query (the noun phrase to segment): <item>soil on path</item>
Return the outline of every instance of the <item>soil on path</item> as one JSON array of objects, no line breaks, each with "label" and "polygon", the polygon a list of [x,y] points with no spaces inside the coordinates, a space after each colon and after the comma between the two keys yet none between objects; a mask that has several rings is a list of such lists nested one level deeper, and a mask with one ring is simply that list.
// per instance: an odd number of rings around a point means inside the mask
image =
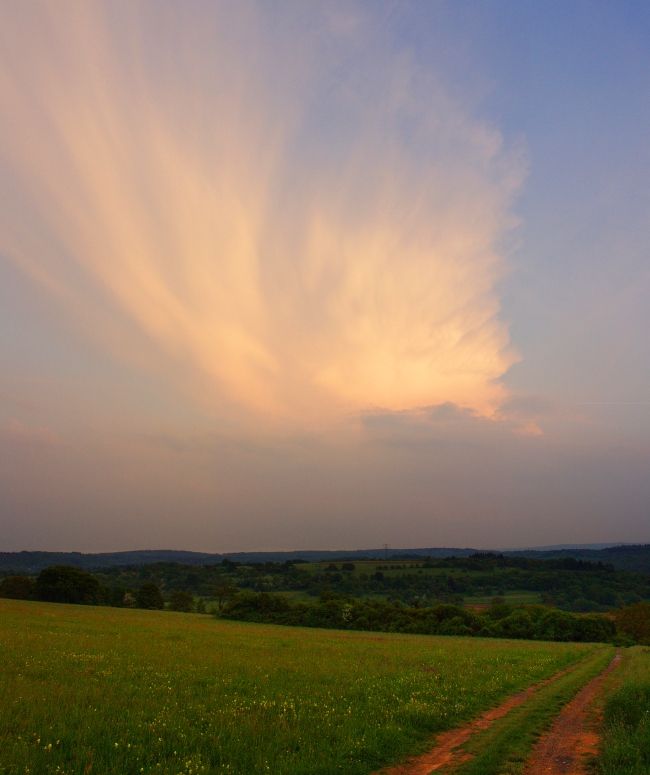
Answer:
[{"label": "soil on path", "polygon": [[605,670],[582,689],[570,703],[566,705],[549,731],[541,737],[524,769],[524,775],[584,775],[586,771],[586,757],[597,753],[599,737],[595,730],[588,723],[588,708],[598,694],[608,674],[616,667],[621,658],[618,653]]},{"label": "soil on path", "polygon": [[444,766],[461,760],[466,757],[457,749],[469,740],[472,735],[481,730],[485,730],[495,721],[506,715],[509,711],[525,702],[539,689],[560,678],[575,669],[581,663],[577,663],[540,683],[533,685],[526,690],[513,695],[500,705],[487,711],[468,724],[441,734],[436,739],[436,747],[421,756],[415,757],[403,764],[397,765],[380,770],[381,775],[428,775]]}]

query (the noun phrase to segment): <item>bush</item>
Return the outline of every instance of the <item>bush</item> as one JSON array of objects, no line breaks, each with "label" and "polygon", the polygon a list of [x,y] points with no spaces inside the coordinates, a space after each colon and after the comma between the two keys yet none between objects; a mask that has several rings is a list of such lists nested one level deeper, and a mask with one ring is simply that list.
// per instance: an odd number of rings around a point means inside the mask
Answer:
[{"label": "bush", "polygon": [[632,638],[638,643],[644,645],[650,645],[650,603],[646,602],[639,602],[626,607],[617,612],[616,619],[616,627],[619,632]]},{"label": "bush", "polygon": [[134,607],[136,603],[132,590],[123,586],[115,586],[113,587],[104,587],[104,600],[107,605],[114,607]]},{"label": "bush", "polygon": [[571,606],[571,610],[575,612],[582,612],[584,613],[597,611],[599,607],[598,603],[584,598],[578,598],[573,602]]},{"label": "bush", "polygon": [[217,602],[218,610],[221,611],[228,602],[237,594],[238,590],[237,586],[229,583],[222,583],[220,586],[213,590],[213,596]]},{"label": "bush", "polygon": [[147,582],[142,585],[136,594],[136,601],[139,608],[155,610],[156,609],[160,610],[164,608],[164,600],[161,592],[158,586],[152,582]]},{"label": "bush", "polygon": [[193,597],[188,593],[181,591],[174,591],[170,597],[170,609],[177,612],[190,613],[194,612],[195,608]]},{"label": "bush", "polygon": [[34,597],[38,600],[49,602],[95,605],[101,604],[104,600],[103,590],[98,580],[88,572],[72,566],[59,565],[43,569],[38,576],[34,589]]},{"label": "bush", "polygon": [[577,615],[554,609],[547,609],[540,618],[535,629],[535,637],[540,640],[559,641],[570,641],[573,633],[574,625],[574,621]]},{"label": "bush", "polygon": [[4,579],[0,585],[0,597],[15,599],[29,599],[32,595],[34,587],[34,583],[32,579],[26,576],[11,576]]},{"label": "bush", "polygon": [[597,614],[589,614],[578,618],[575,624],[572,640],[587,642],[611,642],[616,636],[616,626],[614,621],[610,618],[606,616]]},{"label": "bush", "polygon": [[467,636],[472,635],[472,630],[466,624],[461,616],[454,616],[454,617],[447,619],[441,623],[438,629],[438,634],[442,635],[457,636]]},{"label": "bush", "polygon": [[529,639],[533,637],[534,631],[533,623],[530,615],[525,609],[516,609],[508,616],[496,622],[491,631],[494,637],[518,639]]},{"label": "bush", "polygon": [[220,614],[229,619],[312,627],[410,633],[566,641],[610,642],[615,636],[614,621],[600,613],[583,616],[546,608],[542,605],[519,607],[508,604],[497,604],[483,614],[477,614],[455,605],[445,604],[422,608],[406,607],[397,602],[391,603],[383,600],[361,601],[329,591],[322,593],[317,604],[292,603],[282,595],[245,593],[236,595]]}]

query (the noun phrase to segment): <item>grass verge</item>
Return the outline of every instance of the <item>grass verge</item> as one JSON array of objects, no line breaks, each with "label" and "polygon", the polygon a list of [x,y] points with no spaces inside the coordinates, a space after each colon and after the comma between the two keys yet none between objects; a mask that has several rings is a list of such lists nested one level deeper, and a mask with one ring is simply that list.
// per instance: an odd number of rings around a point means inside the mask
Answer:
[{"label": "grass verge", "polygon": [[643,647],[635,647],[626,650],[618,679],[614,684],[605,701],[604,710],[601,753],[594,766],[594,771],[600,775],[648,775],[650,771],[650,649]]},{"label": "grass verge", "polygon": [[563,707],[569,702],[586,683],[601,673],[611,661],[615,653],[614,648],[605,648],[593,655],[571,672],[542,688],[529,700],[492,725],[489,729],[478,734],[467,743],[464,750],[474,758],[458,765],[453,771],[455,775],[518,775],[531,754],[535,742],[549,727]]}]

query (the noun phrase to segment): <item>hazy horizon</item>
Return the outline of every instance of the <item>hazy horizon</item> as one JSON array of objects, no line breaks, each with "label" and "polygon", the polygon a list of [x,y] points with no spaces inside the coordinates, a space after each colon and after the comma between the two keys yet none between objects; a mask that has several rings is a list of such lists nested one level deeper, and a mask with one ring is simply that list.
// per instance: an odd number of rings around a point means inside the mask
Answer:
[{"label": "hazy horizon", "polygon": [[0,550],[115,551],[124,546],[182,545],[191,551],[255,551],[363,546],[371,534],[380,545],[500,547],[650,541],[649,238],[650,6],[639,2],[384,2],[334,0],[321,4],[161,0],[40,2],[6,1],[0,9],[0,413]]}]

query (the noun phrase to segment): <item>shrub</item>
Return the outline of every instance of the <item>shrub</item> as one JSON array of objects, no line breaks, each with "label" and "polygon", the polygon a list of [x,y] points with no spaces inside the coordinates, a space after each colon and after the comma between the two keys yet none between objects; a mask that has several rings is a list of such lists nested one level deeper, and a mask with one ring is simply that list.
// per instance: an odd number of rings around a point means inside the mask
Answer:
[{"label": "shrub", "polygon": [[193,597],[189,594],[183,591],[174,591],[170,597],[170,610],[178,612],[190,613],[194,612],[195,608]]},{"label": "shrub", "polygon": [[97,579],[89,573],[81,569],[71,566],[58,565],[46,568],[41,571],[37,579],[34,589],[34,597],[38,600],[50,602],[97,605],[103,602],[104,595],[101,585]]},{"label": "shrub", "polygon": [[584,598],[578,598],[572,603],[571,607],[572,611],[579,612],[590,612],[597,611],[599,607],[598,603]]},{"label": "shrub", "polygon": [[492,633],[495,637],[519,639],[529,639],[533,637],[534,628],[530,614],[525,609],[516,609],[511,614],[504,618],[497,621],[492,629]]},{"label": "shrub", "polygon": [[606,616],[597,614],[584,615],[576,619],[572,640],[587,642],[610,642],[616,637],[616,626],[614,621],[610,618]]},{"label": "shrub", "polygon": [[616,614],[616,627],[619,632],[625,635],[632,637],[638,643],[644,645],[650,645],[650,603],[646,602],[639,602],[622,609]]},{"label": "shrub", "polygon": [[418,608],[404,606],[397,602],[391,603],[383,600],[361,601],[329,591],[322,593],[317,604],[293,603],[281,595],[242,593],[232,599],[221,615],[229,619],[298,626],[441,635],[454,635],[566,641],[610,642],[615,635],[614,622],[600,613],[582,616],[540,606],[517,607],[500,603],[481,615],[450,604]]},{"label": "shrub", "polygon": [[152,582],[147,582],[142,585],[136,594],[136,601],[139,608],[148,609],[164,609],[164,599],[158,586]]},{"label": "shrub", "polygon": [[217,602],[218,610],[221,611],[224,607],[238,592],[238,588],[234,585],[230,583],[222,583],[220,586],[213,590],[213,596]]},{"label": "shrub", "polygon": [[0,597],[15,599],[29,599],[32,595],[34,587],[34,583],[32,579],[26,576],[11,576],[4,579],[0,585]]},{"label": "shrub", "polygon": [[121,586],[115,586],[113,587],[104,588],[104,600],[107,605],[115,607],[134,607],[136,602],[131,589]]},{"label": "shrub", "polygon": [[466,625],[461,616],[455,616],[442,622],[438,629],[438,634],[442,635],[461,636],[472,635],[472,630]]},{"label": "shrub", "polygon": [[563,641],[570,641],[573,633],[573,627],[575,615],[555,609],[547,609],[537,623],[535,630],[535,637],[540,640]]}]

